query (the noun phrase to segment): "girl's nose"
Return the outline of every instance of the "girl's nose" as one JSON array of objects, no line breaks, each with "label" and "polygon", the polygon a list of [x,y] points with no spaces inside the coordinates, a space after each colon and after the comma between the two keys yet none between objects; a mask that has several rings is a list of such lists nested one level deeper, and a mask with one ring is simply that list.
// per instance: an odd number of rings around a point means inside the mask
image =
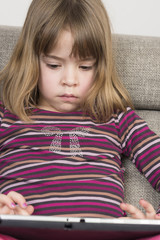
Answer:
[{"label": "girl's nose", "polygon": [[78,84],[76,70],[73,68],[69,68],[64,71],[63,82],[62,80],[63,84],[64,84],[68,86],[73,86]]}]

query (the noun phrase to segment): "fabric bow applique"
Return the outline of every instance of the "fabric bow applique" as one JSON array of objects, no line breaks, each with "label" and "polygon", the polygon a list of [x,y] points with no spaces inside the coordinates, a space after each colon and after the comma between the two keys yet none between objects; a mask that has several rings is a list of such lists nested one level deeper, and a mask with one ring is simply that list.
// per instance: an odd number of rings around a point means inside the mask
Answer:
[{"label": "fabric bow applique", "polygon": [[79,141],[78,137],[85,137],[85,135],[89,132],[89,128],[79,127],[75,128],[70,131],[64,131],[62,132],[60,128],[49,126],[41,129],[42,132],[47,136],[54,136],[54,137],[50,145],[49,151],[51,151],[60,154],[61,152],[61,148],[62,136],[65,135],[69,134],[70,142],[70,151],[72,156],[74,156],[78,155],[83,156],[82,151],[80,147]]}]

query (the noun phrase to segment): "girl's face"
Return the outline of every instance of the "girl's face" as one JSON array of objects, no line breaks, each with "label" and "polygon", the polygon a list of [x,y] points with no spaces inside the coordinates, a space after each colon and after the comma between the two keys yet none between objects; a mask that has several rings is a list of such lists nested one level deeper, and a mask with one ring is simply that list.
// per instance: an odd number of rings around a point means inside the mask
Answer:
[{"label": "girl's face", "polygon": [[40,97],[39,102],[39,107],[47,110],[59,112],[69,112],[79,110],[80,104],[84,99],[88,92],[94,80],[95,66],[95,60],[91,57],[82,60],[77,57],[71,56],[72,49],[74,41],[71,31],[64,30],[61,34],[58,42],[55,48],[47,55],[41,55],[40,60],[40,77],[38,86],[39,86]]}]

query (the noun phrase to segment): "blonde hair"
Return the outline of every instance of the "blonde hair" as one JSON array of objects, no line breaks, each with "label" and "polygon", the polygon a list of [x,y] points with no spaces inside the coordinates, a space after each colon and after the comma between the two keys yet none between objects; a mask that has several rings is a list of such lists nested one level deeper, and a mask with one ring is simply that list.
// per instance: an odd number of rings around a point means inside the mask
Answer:
[{"label": "blonde hair", "polygon": [[93,56],[96,60],[96,64],[95,79],[92,87],[89,92],[87,97],[82,105],[83,111],[88,114],[99,122],[104,122],[109,118],[114,111],[119,110],[125,111],[127,105],[128,106],[132,107],[132,103],[126,90],[120,82],[116,73],[112,53],[112,38],[109,20],[107,13],[101,1],[99,0],[33,0],[30,6],[21,34],[13,52],[12,56],[8,64],[0,74],[0,80],[3,81],[3,100],[6,108],[23,120],[29,120],[30,113],[28,110],[37,106],[39,97],[38,84],[40,68],[39,67],[39,58],[42,53],[46,54],[50,52],[56,44],[59,35],[64,28],[69,27],[73,35],[75,40],[73,48],[73,54],[83,58],[89,56]]}]

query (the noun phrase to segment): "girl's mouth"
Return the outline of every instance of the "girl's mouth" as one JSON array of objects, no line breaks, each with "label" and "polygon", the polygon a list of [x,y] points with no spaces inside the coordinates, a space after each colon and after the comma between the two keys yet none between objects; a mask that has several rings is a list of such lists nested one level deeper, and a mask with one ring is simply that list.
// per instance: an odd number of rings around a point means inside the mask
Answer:
[{"label": "girl's mouth", "polygon": [[64,100],[62,101],[74,101],[79,98],[72,94],[63,94],[65,95],[61,95],[60,98]]}]

